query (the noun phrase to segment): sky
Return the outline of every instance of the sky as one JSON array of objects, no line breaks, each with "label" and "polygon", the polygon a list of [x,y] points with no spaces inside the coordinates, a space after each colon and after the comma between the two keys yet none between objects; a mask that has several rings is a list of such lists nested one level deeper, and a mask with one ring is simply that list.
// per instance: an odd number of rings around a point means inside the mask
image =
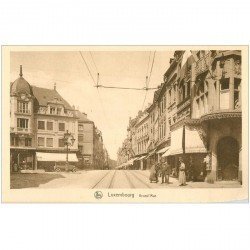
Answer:
[{"label": "sky", "polygon": [[[123,140],[126,138],[128,122],[130,117],[134,118],[142,108],[146,91],[127,90],[95,88],[97,73],[99,73],[99,84],[109,86],[145,88],[145,80],[147,75],[149,76],[154,55],[154,51],[125,51],[82,51],[82,55],[86,62],[95,81],[93,81],[81,56],[79,51],[47,51],[11,52],[10,71],[10,77],[12,82],[19,77],[19,66],[22,65],[23,69],[23,77],[32,85],[52,89],[55,82],[57,90],[62,97],[81,111],[87,113],[89,119],[93,121],[102,132],[104,143],[111,158],[116,160],[118,148],[122,145]],[[163,82],[163,76],[169,65],[169,60],[173,55],[173,51],[156,51],[149,87],[156,87]],[[150,103],[152,103],[154,90],[147,92],[144,108]]]}]

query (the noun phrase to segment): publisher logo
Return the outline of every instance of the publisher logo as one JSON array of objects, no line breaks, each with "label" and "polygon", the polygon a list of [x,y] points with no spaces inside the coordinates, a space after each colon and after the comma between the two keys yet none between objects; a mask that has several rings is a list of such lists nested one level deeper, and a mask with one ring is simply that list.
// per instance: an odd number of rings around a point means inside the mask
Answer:
[{"label": "publisher logo", "polygon": [[95,198],[97,199],[101,199],[103,197],[103,193],[100,191],[96,191],[94,194]]}]

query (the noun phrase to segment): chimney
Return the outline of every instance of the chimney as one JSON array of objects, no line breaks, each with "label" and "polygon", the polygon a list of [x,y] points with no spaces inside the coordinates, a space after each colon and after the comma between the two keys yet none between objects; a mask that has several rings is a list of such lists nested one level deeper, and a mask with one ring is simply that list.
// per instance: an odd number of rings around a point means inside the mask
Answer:
[{"label": "chimney", "polygon": [[83,114],[85,118],[87,118],[87,114],[83,112],[81,113]]},{"label": "chimney", "polygon": [[75,106],[73,105],[72,104],[72,108],[75,110]]},{"label": "chimney", "polygon": [[20,71],[19,76],[22,77],[23,76],[22,71],[22,65],[20,65]]},{"label": "chimney", "polygon": [[56,83],[54,83],[54,89],[56,92]]}]

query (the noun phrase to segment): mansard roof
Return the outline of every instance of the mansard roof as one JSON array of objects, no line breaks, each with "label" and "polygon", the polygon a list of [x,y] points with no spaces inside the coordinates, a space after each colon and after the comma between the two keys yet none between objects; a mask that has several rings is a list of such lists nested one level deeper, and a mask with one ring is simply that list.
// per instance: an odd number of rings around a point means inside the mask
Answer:
[{"label": "mansard roof", "polygon": [[50,89],[33,86],[32,85],[33,94],[35,97],[37,102],[36,103],[37,105],[42,106],[47,106],[49,102],[61,104],[67,109],[70,110],[74,110],[74,108],[64,99],[62,97],[55,89]]}]

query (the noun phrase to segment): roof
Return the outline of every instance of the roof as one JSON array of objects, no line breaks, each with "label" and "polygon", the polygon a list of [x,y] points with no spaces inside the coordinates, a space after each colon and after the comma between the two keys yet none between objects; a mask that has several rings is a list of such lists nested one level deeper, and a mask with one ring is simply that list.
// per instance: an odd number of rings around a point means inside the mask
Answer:
[{"label": "roof", "polygon": [[33,95],[34,95],[37,101],[37,104],[41,106],[47,106],[48,102],[58,102],[58,103],[63,105],[66,109],[70,110],[74,110],[68,102],[64,99],[62,97],[55,89],[50,89],[33,86],[31,86],[33,91]]},{"label": "roof", "polygon": [[20,77],[16,79],[12,84],[11,82],[10,90],[11,94],[20,93],[24,93],[32,95],[32,89],[29,83],[21,76]]},{"label": "roof", "polygon": [[94,122],[90,120],[85,116],[87,115],[79,111],[77,111],[77,115],[79,118],[78,122],[92,123]]}]

